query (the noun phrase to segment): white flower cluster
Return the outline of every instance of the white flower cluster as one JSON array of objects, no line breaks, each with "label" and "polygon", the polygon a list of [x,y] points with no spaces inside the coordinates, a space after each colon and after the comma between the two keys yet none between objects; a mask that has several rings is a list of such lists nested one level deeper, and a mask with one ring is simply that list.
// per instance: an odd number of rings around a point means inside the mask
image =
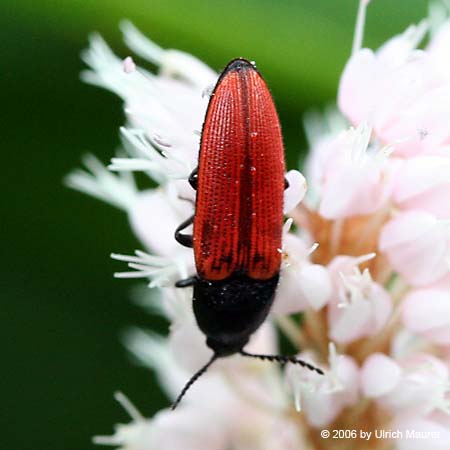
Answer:
[{"label": "white flower cluster", "polygon": [[[320,428],[375,429],[385,428],[435,432],[432,438],[419,441],[397,439],[388,447],[403,450],[444,450],[450,448],[450,171],[448,118],[450,114],[450,20],[435,6],[429,42],[422,51],[417,49],[431,28],[426,21],[391,39],[377,51],[361,48],[367,0],[361,0],[352,55],[341,78],[337,111],[306,117],[311,149],[305,168],[309,185],[307,194],[305,178],[297,170],[286,173],[291,186],[286,190],[284,208],[290,217],[284,226],[281,277],[271,317],[252,338],[248,350],[258,353],[277,353],[276,326],[301,352],[301,356],[327,369],[325,377],[289,364],[284,368],[235,356],[218,361],[195,386],[176,411],[163,410],[151,419],[144,419],[121,393],[116,397],[133,419],[127,425],[118,425],[113,436],[96,438],[96,442],[128,450],[232,450],[344,449],[348,443],[326,442],[319,435]],[[173,287],[176,281],[196,273],[192,252],[176,243],[173,234],[178,225],[194,213],[195,192],[186,180],[197,163],[199,137],[211,87],[218,75],[191,55],[158,47],[127,22],[122,28],[129,49],[158,67],[158,75],[137,67],[130,56],[123,60],[115,56],[99,36],[92,36],[90,48],[82,55],[90,68],[82,78],[113,91],[123,99],[127,122],[121,132],[123,153],[113,158],[107,169],[92,156],[85,158],[86,171],[75,171],[66,178],[69,185],[124,210],[143,248],[131,256],[113,253],[112,258],[128,263],[130,271],[116,273],[117,277],[144,277],[153,289],[141,295],[141,303],[166,317],[172,323],[167,338],[137,329],[127,334],[126,345],[141,363],[155,371],[167,396],[174,400],[188,378],[212,356],[191,311],[191,292]],[[159,187],[138,191],[133,179],[133,171],[142,171]],[[373,449],[383,449],[385,441],[371,441]],[[364,449],[366,444],[354,441],[351,448]]]}]

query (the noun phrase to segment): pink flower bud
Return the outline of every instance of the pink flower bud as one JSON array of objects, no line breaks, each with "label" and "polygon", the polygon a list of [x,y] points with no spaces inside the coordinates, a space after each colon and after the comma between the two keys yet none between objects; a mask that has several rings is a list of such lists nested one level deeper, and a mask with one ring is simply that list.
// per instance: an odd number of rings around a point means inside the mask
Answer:
[{"label": "pink flower bud", "polygon": [[397,216],[385,225],[382,230],[379,242],[379,249],[386,254],[393,269],[400,274],[411,284],[415,286],[421,286],[433,282],[449,272],[449,266],[448,262],[449,252],[450,229],[447,223],[440,221],[430,214],[422,211],[403,212]]},{"label": "pink flower bud", "polygon": [[428,212],[434,215],[438,218],[450,218],[450,203],[448,199],[450,198],[450,158],[446,157],[428,156],[423,156],[410,159],[405,161],[400,170],[397,171],[393,190],[393,198],[402,210],[420,210]]},{"label": "pink flower bud", "polygon": [[322,308],[328,301],[331,295],[332,287],[328,271],[325,267],[318,264],[312,264],[309,260],[309,253],[307,247],[301,239],[292,234],[285,234],[284,239],[284,247],[283,251],[285,255],[281,273],[280,283],[277,290],[273,311],[276,314],[288,314],[305,310],[310,307],[317,311]]},{"label": "pink flower bud", "polygon": [[[303,411],[309,424],[316,428],[325,426],[333,421],[345,407],[356,403],[359,398],[358,367],[354,360],[350,356],[337,354],[334,345],[330,342],[329,363],[329,368],[324,377],[310,371],[305,371],[297,366],[291,365],[286,368],[286,379],[293,393],[295,406],[298,411]],[[312,360],[312,354],[307,353],[299,355],[304,359]]]},{"label": "pink flower bud", "polygon": [[335,294],[330,301],[328,310],[329,338],[339,343],[348,343],[363,337],[371,336],[379,332],[388,320],[392,310],[391,300],[389,295],[382,286],[372,280],[368,268],[361,272],[358,267],[359,259],[350,257],[337,257],[330,263],[329,267],[335,289]]},{"label": "pink flower bud", "polygon": [[334,146],[334,151],[329,153],[329,157],[324,162],[322,177],[322,183],[319,189],[321,197],[319,208],[319,212],[325,219],[338,219],[353,216],[373,213],[387,200],[391,187],[387,157],[389,153],[388,149],[368,149],[371,133],[371,128],[363,125],[355,129],[351,129],[341,134],[330,145]]},{"label": "pink flower bud", "polygon": [[407,329],[423,336],[432,342],[439,344],[446,345],[450,345],[450,281],[448,278],[445,283],[437,283],[431,286],[421,289],[417,289],[407,294],[402,303],[402,316],[403,322]]},{"label": "pink flower bud", "polygon": [[361,379],[362,392],[368,397],[376,398],[387,394],[395,388],[399,382],[401,377],[401,367],[391,358],[381,353],[377,353],[369,356],[362,366],[360,375]]},{"label": "pink flower bud", "polygon": [[[365,394],[371,397],[375,397],[380,404],[397,416],[404,414],[417,415],[424,415],[436,411],[449,412],[447,397],[449,390],[449,372],[447,366],[440,360],[433,356],[425,354],[417,354],[399,363],[386,356],[378,354],[371,356],[365,363],[361,372],[361,383]],[[379,379],[375,380],[375,374],[379,375]]]},{"label": "pink flower bud", "polygon": [[368,121],[373,125],[375,134],[382,142],[394,144],[396,155],[410,156],[422,153],[436,153],[438,148],[449,143],[450,135],[446,119],[450,113],[450,80],[448,68],[444,71],[442,67],[448,53],[448,39],[441,37],[442,44],[431,46],[430,51],[415,50],[426,32],[426,25],[422,23],[415,27],[412,27],[389,41],[375,53],[367,49],[359,50],[348,62],[341,79],[338,102],[340,108],[353,124],[358,125]]}]

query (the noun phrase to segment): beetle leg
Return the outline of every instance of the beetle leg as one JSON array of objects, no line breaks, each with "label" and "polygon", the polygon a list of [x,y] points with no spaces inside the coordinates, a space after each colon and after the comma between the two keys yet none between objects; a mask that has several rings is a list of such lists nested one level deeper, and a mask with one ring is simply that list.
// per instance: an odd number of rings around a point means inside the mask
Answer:
[{"label": "beetle leg", "polygon": [[197,190],[198,178],[198,167],[196,167],[191,173],[188,179],[188,180],[190,184],[194,190]]},{"label": "beetle leg", "polygon": [[284,180],[284,188],[285,190],[289,188],[290,184],[288,180],[287,179],[286,177]]},{"label": "beetle leg", "polygon": [[192,286],[196,284],[197,280],[197,276],[191,276],[191,277],[177,281],[175,284],[175,287],[180,288],[182,288]]},{"label": "beetle leg", "polygon": [[192,248],[193,246],[193,239],[192,235],[182,234],[181,231],[183,230],[193,223],[194,217],[194,215],[190,217],[179,225],[179,226],[175,231],[175,239],[182,245],[186,247]]}]

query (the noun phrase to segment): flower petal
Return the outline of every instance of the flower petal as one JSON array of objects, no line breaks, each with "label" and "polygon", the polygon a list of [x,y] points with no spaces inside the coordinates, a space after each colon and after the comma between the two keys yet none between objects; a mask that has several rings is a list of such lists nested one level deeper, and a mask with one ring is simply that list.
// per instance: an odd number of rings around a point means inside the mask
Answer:
[{"label": "flower petal", "polygon": [[411,285],[418,286],[430,283],[441,277],[449,271],[447,259],[449,251],[449,226],[437,220],[434,216],[422,211],[412,211],[400,214],[385,225],[381,232],[379,244],[380,251],[385,252],[393,269],[402,275]]},{"label": "flower petal", "polygon": [[285,190],[284,195],[284,213],[287,214],[295,208],[303,199],[305,195],[307,188],[306,179],[299,171],[295,170],[290,170],[286,175],[286,179],[289,183],[289,187]]},{"label": "flower petal", "polygon": [[404,298],[402,306],[402,314],[403,322],[408,329],[412,331],[427,337],[434,342],[442,344],[450,344],[450,291],[428,288],[415,290],[410,293]]},{"label": "flower petal", "polygon": [[399,204],[400,208],[408,210],[420,210],[428,212],[439,218],[450,218],[450,202],[447,201],[450,196],[450,158],[430,156],[418,157],[407,160],[397,174],[393,192],[394,199]]},{"label": "flower petal", "polygon": [[392,358],[380,353],[376,353],[369,356],[363,364],[360,375],[361,379],[361,385],[363,393],[368,397],[379,397],[387,394],[394,389],[397,384],[399,383],[402,371],[399,365]]}]

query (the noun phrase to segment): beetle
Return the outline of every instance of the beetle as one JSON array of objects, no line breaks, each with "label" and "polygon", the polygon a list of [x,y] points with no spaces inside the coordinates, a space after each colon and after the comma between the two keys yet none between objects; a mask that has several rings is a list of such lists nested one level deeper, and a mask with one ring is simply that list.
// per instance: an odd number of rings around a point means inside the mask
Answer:
[{"label": "beetle", "polygon": [[[206,345],[214,351],[211,360],[191,378],[174,404],[175,408],[187,390],[208,368],[218,358],[236,354],[285,363],[296,363],[322,374],[321,370],[295,357],[276,355],[257,355],[246,352],[244,348],[250,337],[266,319],[272,305],[279,279],[281,259],[284,190],[289,186],[285,177],[284,150],[279,120],[270,92],[254,64],[243,58],[231,60],[220,75],[210,98],[201,134],[198,166],[189,177],[189,184],[196,190],[195,213],[175,230],[175,239],[184,246],[193,248],[197,275],[176,282],[177,287],[193,286],[193,309],[197,324],[206,337]],[[193,234],[189,235],[182,232],[193,224]]]}]

